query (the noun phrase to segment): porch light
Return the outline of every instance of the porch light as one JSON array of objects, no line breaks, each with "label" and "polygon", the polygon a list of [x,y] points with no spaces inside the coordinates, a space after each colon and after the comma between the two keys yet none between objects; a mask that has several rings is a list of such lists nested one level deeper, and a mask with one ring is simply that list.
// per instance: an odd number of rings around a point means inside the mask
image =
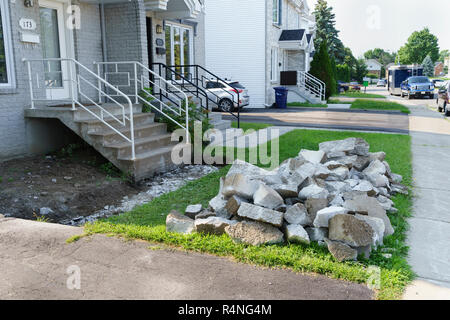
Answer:
[{"label": "porch light", "polygon": [[156,33],[158,34],[162,34],[163,32],[163,27],[161,25],[157,25],[156,28]]},{"label": "porch light", "polygon": [[34,6],[33,0],[24,0],[24,6],[27,7],[33,7],[33,4]]}]

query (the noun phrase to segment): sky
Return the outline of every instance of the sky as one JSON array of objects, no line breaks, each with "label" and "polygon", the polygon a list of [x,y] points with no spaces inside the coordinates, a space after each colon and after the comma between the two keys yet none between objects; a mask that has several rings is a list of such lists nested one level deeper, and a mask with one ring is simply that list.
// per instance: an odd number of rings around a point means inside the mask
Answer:
[{"label": "sky", "polygon": [[[450,0],[327,0],[328,4],[333,7],[333,11],[336,16],[336,27],[340,32],[340,38],[346,46],[351,48],[355,57],[362,57],[365,51],[379,47],[394,52],[404,45],[412,32],[428,27],[433,34],[438,37],[440,50],[450,49]],[[313,12],[316,0],[307,0],[309,6]]]}]

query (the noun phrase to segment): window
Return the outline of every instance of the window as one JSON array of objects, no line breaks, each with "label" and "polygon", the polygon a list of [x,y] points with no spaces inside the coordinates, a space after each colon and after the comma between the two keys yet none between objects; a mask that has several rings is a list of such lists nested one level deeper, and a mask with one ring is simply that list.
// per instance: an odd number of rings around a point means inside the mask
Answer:
[{"label": "window", "polygon": [[193,54],[193,31],[191,27],[176,24],[172,24],[166,23],[165,33],[166,43],[166,64],[169,66],[173,66],[177,73],[181,74],[185,77],[189,79],[191,76],[189,67],[181,67],[184,65],[190,65],[194,62],[192,60]]},{"label": "window", "polygon": [[274,47],[273,47],[271,51],[271,74],[270,78],[272,82],[276,82],[278,79],[278,48]]},{"label": "window", "polygon": [[0,4],[0,88],[9,87],[15,86],[14,85],[13,69],[12,66],[13,64],[10,37],[9,23],[8,18],[9,18],[8,11],[7,2],[2,1]]},{"label": "window", "polygon": [[273,0],[273,23],[279,25],[281,25],[281,20],[282,4],[282,0]]}]

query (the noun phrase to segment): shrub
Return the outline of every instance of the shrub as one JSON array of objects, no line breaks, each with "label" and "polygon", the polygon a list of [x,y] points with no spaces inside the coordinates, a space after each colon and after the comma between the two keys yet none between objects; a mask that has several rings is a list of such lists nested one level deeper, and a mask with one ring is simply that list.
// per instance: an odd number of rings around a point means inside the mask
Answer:
[{"label": "shrub", "polygon": [[332,65],[328,52],[327,47],[327,42],[323,41],[320,46],[319,52],[314,55],[314,58],[311,64],[310,74],[318,78],[323,81],[326,85],[326,97],[327,99],[331,96],[335,94],[337,90],[337,87]]}]

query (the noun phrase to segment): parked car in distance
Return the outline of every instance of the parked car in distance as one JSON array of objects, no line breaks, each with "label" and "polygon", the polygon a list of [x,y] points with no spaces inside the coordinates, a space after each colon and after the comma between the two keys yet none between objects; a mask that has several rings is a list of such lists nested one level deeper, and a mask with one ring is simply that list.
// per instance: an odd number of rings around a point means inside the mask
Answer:
[{"label": "parked car in distance", "polygon": [[238,95],[239,97],[239,108],[241,109],[244,107],[249,105],[250,99],[247,89],[243,85],[236,81],[220,81],[212,80],[206,82],[205,86],[205,90],[208,96],[208,98],[216,104],[218,109],[225,111],[230,112],[234,111],[238,106]]},{"label": "parked car in distance", "polygon": [[377,87],[385,87],[387,85],[387,81],[384,79],[380,79],[377,83]]},{"label": "parked car in distance", "polygon": [[361,85],[357,82],[350,82],[349,87],[350,90],[354,90],[359,91],[361,90]]},{"label": "parked car in distance", "polygon": [[410,77],[401,84],[401,96],[410,99],[414,97],[416,98],[423,97],[428,97],[434,100],[434,85],[427,76],[415,76],[414,77]]},{"label": "parked car in distance", "polygon": [[446,85],[439,88],[437,101],[438,111],[441,112],[443,111],[446,116],[450,116],[450,100],[449,102],[450,96],[450,80]]}]

